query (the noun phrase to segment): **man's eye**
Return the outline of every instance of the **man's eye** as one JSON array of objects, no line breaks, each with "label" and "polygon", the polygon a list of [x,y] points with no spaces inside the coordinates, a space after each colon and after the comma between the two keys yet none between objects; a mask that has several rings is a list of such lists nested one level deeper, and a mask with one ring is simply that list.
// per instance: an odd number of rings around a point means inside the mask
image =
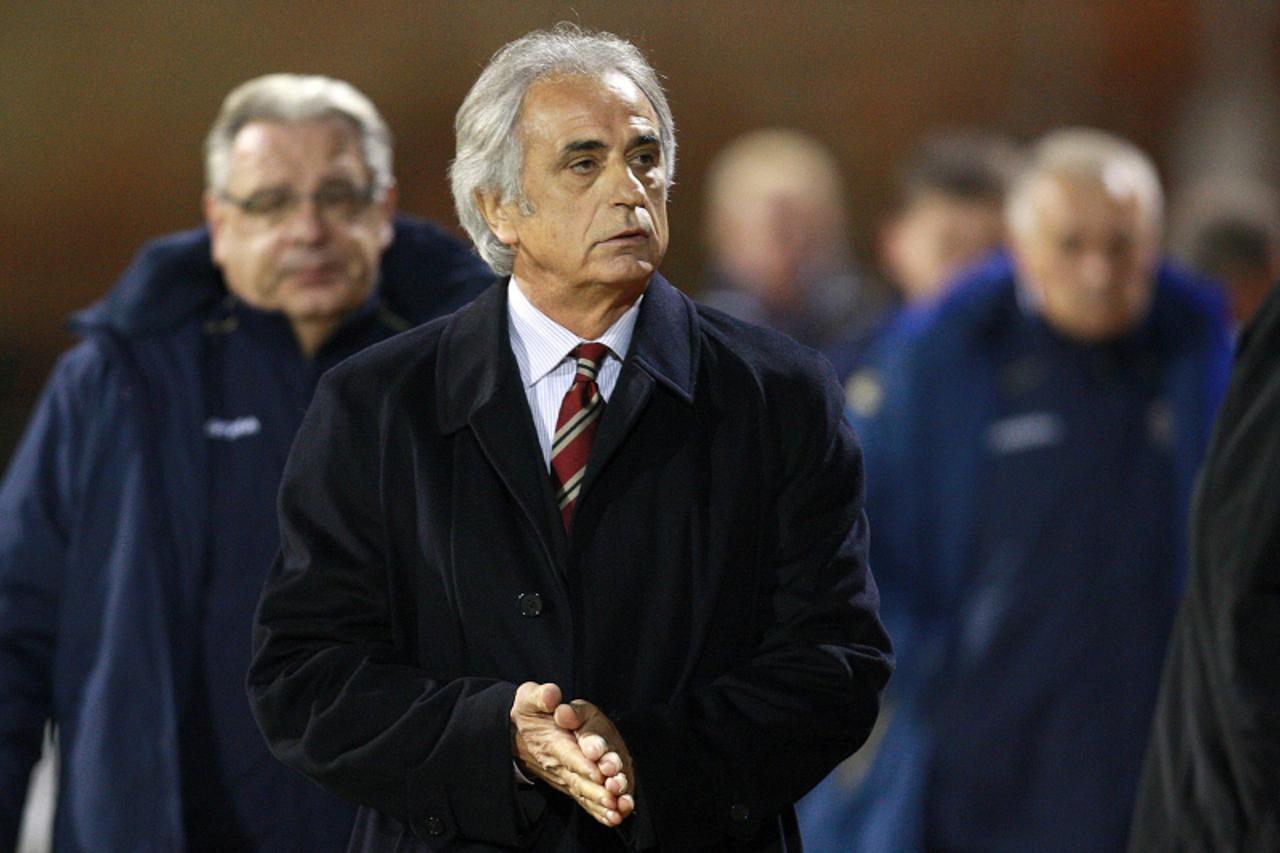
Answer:
[{"label": "man's eye", "polygon": [[590,159],[583,159],[571,163],[569,167],[571,171],[580,174],[587,174],[594,170],[595,166],[595,161]]},{"label": "man's eye", "polygon": [[268,215],[282,211],[291,204],[292,194],[286,191],[278,190],[264,190],[252,194],[245,199],[241,206],[245,212],[254,215]]},{"label": "man's eye", "polygon": [[648,151],[637,153],[633,158],[633,162],[647,169],[655,167],[659,161],[658,155],[654,152]]},{"label": "man's eye", "polygon": [[355,186],[345,183],[326,184],[316,191],[314,198],[317,205],[324,208],[351,209],[358,207],[363,200],[363,194]]}]

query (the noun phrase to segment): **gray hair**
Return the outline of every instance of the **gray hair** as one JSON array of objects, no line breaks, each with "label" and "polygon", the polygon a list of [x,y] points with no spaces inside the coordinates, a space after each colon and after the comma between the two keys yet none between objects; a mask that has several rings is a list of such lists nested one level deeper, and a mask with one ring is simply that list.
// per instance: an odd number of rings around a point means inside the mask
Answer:
[{"label": "gray hair", "polygon": [[448,171],[458,217],[483,259],[500,275],[510,274],[514,252],[491,232],[475,194],[495,194],[500,202],[518,200],[527,214],[520,182],[523,152],[517,126],[527,88],[542,78],[567,75],[595,76],[618,71],[632,81],[647,98],[656,113],[666,175],[669,186],[674,176],[676,158],[675,123],[657,74],[634,44],[607,32],[591,32],[564,21],[550,30],[534,31],[502,47],[493,56],[462,103],[455,120],[456,156]]},{"label": "gray hair", "polygon": [[394,183],[392,168],[392,136],[385,122],[371,100],[347,82],[323,76],[279,73],[261,76],[243,83],[227,95],[204,143],[207,189],[223,190],[229,174],[231,148],[237,134],[245,126],[255,121],[300,122],[337,117],[347,120],[358,133],[366,164],[372,173],[375,197],[381,197]]},{"label": "gray hair", "polygon": [[1031,199],[1031,189],[1041,177],[1050,176],[1097,183],[1117,194],[1131,194],[1136,198],[1147,224],[1158,231],[1163,221],[1163,195],[1157,171],[1153,162],[1141,149],[1121,137],[1100,130],[1085,128],[1070,128],[1051,132],[1034,144],[1023,167],[1012,183],[1006,202],[1006,221],[1011,233],[1027,234],[1036,228],[1036,214]]}]

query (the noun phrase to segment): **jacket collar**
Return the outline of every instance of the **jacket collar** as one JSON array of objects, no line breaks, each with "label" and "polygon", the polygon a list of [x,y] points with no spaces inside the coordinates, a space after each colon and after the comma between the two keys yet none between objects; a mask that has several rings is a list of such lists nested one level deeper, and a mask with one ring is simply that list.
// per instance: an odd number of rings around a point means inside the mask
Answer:
[{"label": "jacket collar", "polygon": [[[568,545],[538,442],[510,340],[506,282],[490,288],[471,305],[448,320],[441,334],[436,365],[437,415],[441,431],[448,434],[469,426],[483,451],[534,528],[553,563],[564,570]],[[641,305],[631,346],[593,446],[579,503],[589,502],[592,486],[648,403],[654,386],[660,384],[686,402],[692,402],[698,353],[695,305],[658,275],[653,276]]]},{"label": "jacket collar", "polygon": [[[490,287],[466,309],[453,316],[442,334],[437,364],[438,414],[440,427],[446,434],[467,425],[476,411],[488,404],[501,388],[521,390],[519,375],[510,346],[507,309],[507,279]],[[688,403],[694,400],[698,347],[696,311],[694,304],[661,276],[655,273],[647,289],[624,366],[633,365]]]},{"label": "jacket collar", "polygon": [[[202,227],[152,240],[143,247],[104,299],[73,316],[71,326],[78,331],[106,328],[127,335],[146,333],[171,327],[223,300],[228,292],[219,268],[213,263],[208,228]],[[380,259],[378,295],[384,306],[406,328],[462,306],[494,278],[486,266],[457,240],[429,222],[399,214],[394,220],[394,239]]]}]

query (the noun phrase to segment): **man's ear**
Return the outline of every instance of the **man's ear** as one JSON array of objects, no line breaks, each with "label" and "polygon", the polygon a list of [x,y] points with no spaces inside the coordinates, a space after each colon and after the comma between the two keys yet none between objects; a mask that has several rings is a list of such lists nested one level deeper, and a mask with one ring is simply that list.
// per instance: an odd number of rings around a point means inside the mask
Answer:
[{"label": "man's ear", "polygon": [[220,236],[225,220],[225,211],[222,207],[216,193],[211,189],[206,189],[203,194],[202,201],[205,221],[210,233],[211,245],[211,255],[214,262],[220,265]]},{"label": "man's ear", "polygon": [[475,200],[490,229],[499,240],[505,245],[513,247],[518,244],[518,236],[512,220],[514,204],[501,202],[496,195],[484,193],[476,189],[475,194]]}]

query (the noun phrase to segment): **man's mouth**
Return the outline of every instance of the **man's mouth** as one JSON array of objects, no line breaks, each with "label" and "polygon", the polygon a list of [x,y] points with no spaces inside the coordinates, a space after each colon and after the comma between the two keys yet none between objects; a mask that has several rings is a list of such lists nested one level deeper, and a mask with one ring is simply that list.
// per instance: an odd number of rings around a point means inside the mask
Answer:
[{"label": "man's mouth", "polygon": [[601,242],[610,243],[616,243],[641,242],[646,241],[650,238],[648,232],[639,228],[634,228],[621,231]]},{"label": "man's mouth", "polygon": [[342,271],[342,265],[332,261],[325,262],[297,264],[286,267],[285,272],[287,276],[306,283],[318,283],[330,280]]}]

